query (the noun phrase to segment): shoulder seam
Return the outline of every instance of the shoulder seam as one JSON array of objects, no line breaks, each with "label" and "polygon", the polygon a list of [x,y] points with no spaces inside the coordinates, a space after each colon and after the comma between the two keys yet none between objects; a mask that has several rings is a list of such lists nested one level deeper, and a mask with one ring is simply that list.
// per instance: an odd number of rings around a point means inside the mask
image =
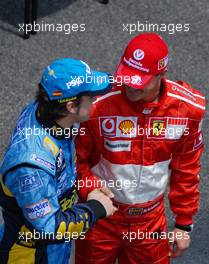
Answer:
[{"label": "shoulder seam", "polygon": [[166,79],[166,82],[176,85],[183,89],[192,95],[196,97],[198,97],[202,99],[205,99],[205,97],[198,94],[192,92],[185,87],[177,83]]},{"label": "shoulder seam", "polygon": [[173,97],[177,98],[190,104],[196,106],[196,107],[201,109],[204,110],[205,110],[205,107],[199,104],[195,103],[188,99],[179,95],[168,92],[167,91],[167,95]]}]

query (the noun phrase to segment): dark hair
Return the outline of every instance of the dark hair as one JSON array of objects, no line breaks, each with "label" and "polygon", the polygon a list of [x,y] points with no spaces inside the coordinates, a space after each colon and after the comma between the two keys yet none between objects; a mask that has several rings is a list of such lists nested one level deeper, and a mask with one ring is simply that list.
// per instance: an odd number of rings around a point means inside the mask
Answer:
[{"label": "dark hair", "polygon": [[[48,97],[41,84],[39,84],[38,90],[36,96],[36,100],[38,104],[37,112],[39,117],[41,120],[51,122],[49,121],[54,121],[66,116],[68,112],[66,106],[67,102],[65,102],[61,103],[56,100],[50,101]],[[74,105],[77,106],[80,104],[80,97],[77,98],[77,99],[73,101]]]}]

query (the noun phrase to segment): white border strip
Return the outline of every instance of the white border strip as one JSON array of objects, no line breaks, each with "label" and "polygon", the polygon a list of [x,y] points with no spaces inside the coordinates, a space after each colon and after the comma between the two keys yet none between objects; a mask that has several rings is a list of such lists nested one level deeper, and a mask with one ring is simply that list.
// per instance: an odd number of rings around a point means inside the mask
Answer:
[{"label": "white border strip", "polygon": [[114,95],[118,94],[122,94],[121,93],[120,89],[119,91],[111,92],[104,95],[98,98],[93,104],[98,103],[96,102],[102,101],[102,100]]}]

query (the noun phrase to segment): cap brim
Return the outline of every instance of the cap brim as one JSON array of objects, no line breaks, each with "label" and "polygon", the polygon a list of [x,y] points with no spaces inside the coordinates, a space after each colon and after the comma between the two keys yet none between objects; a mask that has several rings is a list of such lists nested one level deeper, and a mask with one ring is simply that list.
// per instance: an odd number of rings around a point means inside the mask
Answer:
[{"label": "cap brim", "polygon": [[113,85],[113,84],[110,79],[110,76],[112,75],[102,72],[93,71],[92,74],[93,77],[91,82],[88,83],[87,88],[88,89],[87,93],[90,95],[95,96],[104,94],[108,92],[112,89]]},{"label": "cap brim", "polygon": [[144,72],[133,68],[126,65],[122,62],[120,62],[115,75],[116,78],[121,80],[123,84],[125,84],[136,89],[144,89],[147,84],[154,78],[154,75],[144,73]]}]

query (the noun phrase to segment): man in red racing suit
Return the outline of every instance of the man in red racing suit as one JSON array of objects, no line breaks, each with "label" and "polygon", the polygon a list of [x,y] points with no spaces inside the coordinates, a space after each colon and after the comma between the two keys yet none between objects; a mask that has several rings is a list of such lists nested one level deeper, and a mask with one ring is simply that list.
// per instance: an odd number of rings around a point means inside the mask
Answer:
[{"label": "man in red racing suit", "polygon": [[[164,77],[168,62],[168,52],[166,44],[156,33],[140,34],[132,40],[127,47],[116,72],[116,76],[130,76],[130,82],[124,78],[122,87],[116,86],[113,91],[97,99],[94,105],[90,120],[83,124],[86,134],[77,138],[78,173],[80,178],[79,184],[86,187],[80,189],[80,198],[85,200],[89,191],[99,186],[97,179],[101,179],[102,184],[106,184],[114,194],[114,203],[119,210],[112,216],[98,221],[94,228],[86,234],[86,239],[76,241],[76,264],[114,264],[117,258],[120,264],[169,264],[170,256],[175,257],[181,254],[190,244],[189,232],[193,222],[192,217],[197,212],[199,195],[198,188],[200,165],[200,158],[203,147],[201,126],[205,108],[205,100],[203,95],[188,84],[182,81],[173,82]],[[171,209],[177,219],[171,236],[166,233],[166,221],[164,209],[164,194],[168,181],[170,182],[169,199]]]}]

